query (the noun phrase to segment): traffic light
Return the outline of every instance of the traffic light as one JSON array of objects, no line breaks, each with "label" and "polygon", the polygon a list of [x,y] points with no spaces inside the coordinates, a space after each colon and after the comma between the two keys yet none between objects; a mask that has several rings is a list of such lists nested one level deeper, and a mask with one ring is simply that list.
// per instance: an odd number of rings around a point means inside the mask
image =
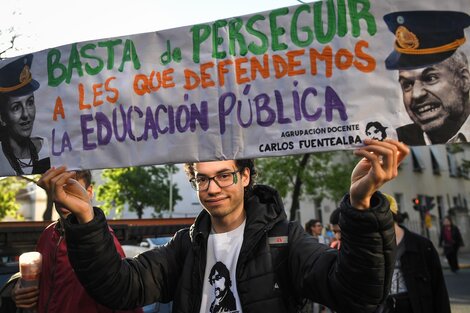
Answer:
[{"label": "traffic light", "polygon": [[435,207],[435,203],[434,202],[435,198],[431,196],[426,196],[425,199],[426,204],[425,202],[426,209],[428,210],[428,211],[433,209]]},{"label": "traffic light", "polygon": [[414,198],[412,199],[413,205],[414,210],[419,211],[421,211],[420,200],[418,197],[416,198]]}]

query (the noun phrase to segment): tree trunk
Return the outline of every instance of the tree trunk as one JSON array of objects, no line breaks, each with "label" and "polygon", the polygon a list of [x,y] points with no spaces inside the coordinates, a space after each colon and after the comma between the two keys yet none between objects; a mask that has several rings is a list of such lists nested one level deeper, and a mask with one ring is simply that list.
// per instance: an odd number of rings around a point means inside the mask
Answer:
[{"label": "tree trunk", "polygon": [[304,154],[299,165],[296,175],[294,187],[292,195],[292,205],[290,211],[290,219],[291,221],[295,220],[297,211],[300,209],[300,201],[302,181],[302,174],[306,167],[310,154]]},{"label": "tree trunk", "polygon": [[136,209],[136,214],[137,212],[138,219],[142,219],[143,213],[143,206],[138,206]]}]

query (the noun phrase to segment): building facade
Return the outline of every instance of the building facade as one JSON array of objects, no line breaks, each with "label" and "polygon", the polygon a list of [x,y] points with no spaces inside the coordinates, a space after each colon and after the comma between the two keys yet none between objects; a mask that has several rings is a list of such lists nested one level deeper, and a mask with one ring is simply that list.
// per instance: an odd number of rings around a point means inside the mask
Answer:
[{"label": "building facade", "polygon": [[[401,164],[398,177],[382,187],[382,191],[394,196],[397,201],[400,211],[408,213],[407,227],[416,232],[428,236],[437,246],[441,222],[444,216],[451,214],[455,223],[461,230],[467,250],[470,243],[470,223],[469,219],[470,193],[470,175],[469,171],[470,151],[470,144],[460,144],[462,145],[447,146],[443,145],[411,147],[411,153]],[[322,202],[321,216],[315,213],[313,202],[307,200],[301,203],[300,219],[302,223],[311,218],[321,218],[324,224],[328,223],[330,213],[336,208],[336,204],[332,201],[327,200]],[[420,206],[434,207],[425,214],[414,209],[414,199],[418,199]]]}]

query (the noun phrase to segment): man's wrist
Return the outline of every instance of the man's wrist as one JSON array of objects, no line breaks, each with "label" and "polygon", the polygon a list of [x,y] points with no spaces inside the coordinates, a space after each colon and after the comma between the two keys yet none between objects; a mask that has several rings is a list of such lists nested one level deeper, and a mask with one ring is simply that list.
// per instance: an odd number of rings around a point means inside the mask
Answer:
[{"label": "man's wrist", "polygon": [[88,223],[93,220],[94,216],[94,210],[92,206],[91,205],[88,211],[83,213],[84,214],[77,215],[77,220],[79,223],[80,224],[84,224]]},{"label": "man's wrist", "polygon": [[367,199],[356,200],[351,197],[350,200],[350,202],[351,206],[359,210],[365,210],[370,208],[370,197],[366,198]]}]

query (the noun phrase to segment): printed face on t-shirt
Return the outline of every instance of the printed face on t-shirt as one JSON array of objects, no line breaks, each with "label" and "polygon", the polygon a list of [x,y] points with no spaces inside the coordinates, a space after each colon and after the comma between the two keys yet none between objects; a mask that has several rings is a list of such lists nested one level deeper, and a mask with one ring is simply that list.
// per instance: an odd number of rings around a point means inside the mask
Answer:
[{"label": "printed face on t-shirt", "polygon": [[211,279],[212,283],[214,286],[215,290],[215,294],[216,298],[218,298],[222,296],[226,288],[225,283],[226,285],[226,279],[216,271],[212,278]]}]

